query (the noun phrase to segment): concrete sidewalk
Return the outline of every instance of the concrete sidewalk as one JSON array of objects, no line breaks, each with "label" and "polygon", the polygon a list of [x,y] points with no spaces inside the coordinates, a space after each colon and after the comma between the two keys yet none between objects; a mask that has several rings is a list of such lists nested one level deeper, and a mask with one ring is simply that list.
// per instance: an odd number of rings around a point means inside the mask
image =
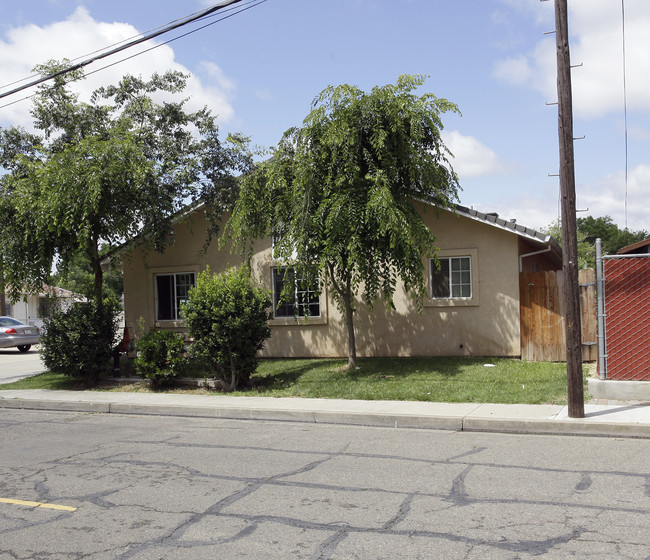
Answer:
[{"label": "concrete sidewalk", "polygon": [[377,426],[388,427],[519,433],[650,438],[650,404],[585,404],[585,419],[569,419],[566,405],[518,405],[384,401],[219,396],[176,394],[85,391],[55,391],[38,389],[34,390],[0,390],[0,408],[13,408],[68,411],[163,415],[234,419],[287,421]]}]

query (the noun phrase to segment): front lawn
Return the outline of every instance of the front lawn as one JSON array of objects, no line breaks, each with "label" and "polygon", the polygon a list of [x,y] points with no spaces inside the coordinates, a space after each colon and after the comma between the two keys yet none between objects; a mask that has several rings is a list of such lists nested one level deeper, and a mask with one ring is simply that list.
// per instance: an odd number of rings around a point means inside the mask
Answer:
[{"label": "front lawn", "polygon": [[[253,380],[254,386],[250,391],[231,393],[235,395],[249,395],[278,397],[332,398],[372,400],[400,400],[446,402],[504,403],[539,404],[545,403],[566,404],[567,396],[566,367],[564,363],[524,362],[515,359],[491,358],[370,358],[359,360],[357,370],[345,370],[346,360],[332,359],[276,359],[262,360]],[[0,389],[77,389],[82,388],[78,382],[56,374],[46,373],[35,377],[0,386]],[[124,390],[122,386],[110,387],[99,385],[97,389]],[[585,396],[587,391],[585,374]],[[202,378],[201,371],[196,376]]]},{"label": "front lawn", "polygon": [[524,403],[531,404],[550,403],[565,404],[567,397],[566,368],[564,363],[524,362],[512,359],[440,358],[374,358],[358,360],[358,370],[345,370],[346,360],[264,360],[254,378],[258,393],[267,396],[377,400],[409,400],[443,402],[510,403]]}]

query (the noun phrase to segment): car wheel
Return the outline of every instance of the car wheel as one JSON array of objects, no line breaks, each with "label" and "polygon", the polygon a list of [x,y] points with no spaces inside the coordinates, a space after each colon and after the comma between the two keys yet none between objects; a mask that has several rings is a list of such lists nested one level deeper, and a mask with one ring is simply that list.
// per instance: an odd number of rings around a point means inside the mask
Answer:
[{"label": "car wheel", "polygon": [[19,351],[24,353],[25,352],[29,351],[31,347],[31,345],[19,345],[17,347]]}]

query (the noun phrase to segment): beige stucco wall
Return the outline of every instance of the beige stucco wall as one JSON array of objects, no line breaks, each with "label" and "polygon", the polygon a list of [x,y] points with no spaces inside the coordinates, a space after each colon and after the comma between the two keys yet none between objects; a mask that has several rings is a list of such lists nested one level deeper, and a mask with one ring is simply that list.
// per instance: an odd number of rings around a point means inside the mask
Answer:
[{"label": "beige stucco wall", "polygon": [[[516,235],[471,219],[422,205],[421,209],[424,219],[437,236],[441,256],[472,256],[473,296],[470,300],[426,300],[421,314],[417,313],[415,303],[399,288],[395,298],[396,310],[387,312],[382,302],[378,302],[372,312],[360,301],[355,319],[358,356],[459,355],[490,356],[519,356],[520,350],[518,260],[518,240]],[[204,218],[202,212],[196,212],[187,220],[176,226],[176,243],[162,255],[138,249],[123,259],[126,322],[137,334],[139,317],[143,317],[147,326],[182,329],[182,323],[154,321],[155,296],[154,277],[156,273],[183,272],[201,272],[208,264],[213,272],[221,272],[230,265],[239,265],[242,259],[226,250],[219,250],[214,241],[204,255],[199,252],[204,240]],[[347,355],[347,335],[344,320],[326,289],[321,296],[322,317],[307,320],[281,319],[271,321],[272,334],[262,354],[277,357],[300,357],[311,356],[330,357]],[[270,290],[272,260],[270,240],[257,243],[252,264],[253,272]]]}]

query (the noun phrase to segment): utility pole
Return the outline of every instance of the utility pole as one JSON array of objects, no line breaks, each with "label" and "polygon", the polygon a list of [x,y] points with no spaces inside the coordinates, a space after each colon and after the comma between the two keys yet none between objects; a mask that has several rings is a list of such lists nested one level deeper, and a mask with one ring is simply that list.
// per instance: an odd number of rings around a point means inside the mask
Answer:
[{"label": "utility pole", "polygon": [[564,286],[563,284],[566,339],[566,354],[568,397],[568,416],[574,418],[584,418],[584,403],[582,365],[580,307],[579,298],[575,183],[571,72],[568,30],[567,0],[555,0],[556,37],[557,53],[558,129],[559,137],[560,175]]}]

